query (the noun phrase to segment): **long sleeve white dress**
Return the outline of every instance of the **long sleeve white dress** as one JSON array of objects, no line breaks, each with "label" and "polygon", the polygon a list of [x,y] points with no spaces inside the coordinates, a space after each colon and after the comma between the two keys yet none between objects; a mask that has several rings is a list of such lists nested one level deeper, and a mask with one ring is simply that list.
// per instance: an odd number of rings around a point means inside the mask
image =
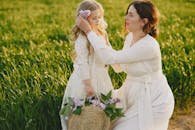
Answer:
[{"label": "long sleeve white dress", "polygon": [[[85,36],[81,35],[80,34],[75,42],[75,49],[77,57],[75,61],[74,62],[74,70],[70,77],[66,87],[65,92],[63,99],[61,108],[63,108],[64,105],[67,97],[71,97],[84,98],[86,95],[84,89],[85,86],[84,85],[82,81],[85,80],[90,79],[92,84],[92,86],[96,94],[98,94],[102,93],[106,94],[110,91],[114,89],[113,88],[108,72],[108,66],[101,62],[101,60],[99,60],[95,52],[89,53],[88,44],[89,44],[87,39]],[[61,115],[60,117],[61,119],[62,130],[67,130],[66,118],[65,117]],[[107,43],[104,44],[107,46],[109,46],[105,44]]]},{"label": "long sleeve white dress", "polygon": [[101,37],[97,36],[95,32],[90,32],[87,36],[91,44],[94,48],[96,53],[101,60],[105,64],[120,64],[122,70],[127,73],[127,77],[121,88],[114,92],[116,97],[120,98],[122,102],[121,104],[125,112],[125,116],[119,119],[115,124],[113,130],[167,130],[169,120],[173,112],[174,106],[174,98],[171,90],[169,86],[166,78],[162,72],[161,54],[159,44],[154,38],[149,35],[147,35],[138,41],[132,46],[130,45],[132,38],[132,33],[129,33],[126,38],[123,50],[117,51],[104,45],[105,41]]}]

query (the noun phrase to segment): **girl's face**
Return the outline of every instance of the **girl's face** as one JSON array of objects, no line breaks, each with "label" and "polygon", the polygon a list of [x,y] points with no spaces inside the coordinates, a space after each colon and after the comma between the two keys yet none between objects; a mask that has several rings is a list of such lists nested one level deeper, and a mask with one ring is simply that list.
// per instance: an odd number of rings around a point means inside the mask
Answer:
[{"label": "girl's face", "polygon": [[142,19],[141,19],[133,5],[131,5],[128,10],[128,12],[125,17],[125,26],[128,31],[133,32],[140,30],[142,30],[144,25],[144,23]]},{"label": "girl's face", "polygon": [[89,23],[93,26],[96,27],[100,25],[101,21],[103,18],[103,16],[100,10],[99,9],[97,10],[91,11],[91,13],[89,17],[88,18]]}]

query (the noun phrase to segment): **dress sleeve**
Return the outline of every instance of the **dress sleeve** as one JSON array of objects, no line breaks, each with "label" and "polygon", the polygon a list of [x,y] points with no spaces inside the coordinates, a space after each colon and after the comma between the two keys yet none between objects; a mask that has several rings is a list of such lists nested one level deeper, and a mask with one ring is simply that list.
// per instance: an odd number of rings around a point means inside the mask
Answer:
[{"label": "dress sleeve", "polygon": [[79,74],[80,78],[83,80],[85,80],[90,79],[90,75],[89,60],[89,51],[87,46],[88,42],[86,37],[82,35],[79,35],[79,36],[75,42],[75,49],[77,57],[77,61],[76,61],[78,66]]},{"label": "dress sleeve", "polygon": [[121,69],[120,64],[112,64],[111,66],[116,73],[119,73],[123,71],[123,69]]},{"label": "dress sleeve", "polygon": [[110,48],[105,45],[105,40],[100,37],[94,32],[90,32],[87,36],[91,44],[94,48],[96,52],[104,64],[128,64],[137,62],[145,60],[150,60],[158,56],[159,56],[159,48],[158,44],[154,43],[152,40],[146,39],[143,41],[138,43],[131,47],[127,48],[123,50],[117,51]]}]

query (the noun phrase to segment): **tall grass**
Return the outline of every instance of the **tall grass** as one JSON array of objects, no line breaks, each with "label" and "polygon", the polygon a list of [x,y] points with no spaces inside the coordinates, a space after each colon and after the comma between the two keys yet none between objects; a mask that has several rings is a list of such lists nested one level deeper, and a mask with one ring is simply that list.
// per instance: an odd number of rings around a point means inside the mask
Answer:
[{"label": "tall grass", "polygon": [[[71,28],[74,23],[75,11],[80,0],[11,0],[13,1],[5,0],[0,2],[0,89],[0,130],[19,130],[23,129],[36,130],[60,129],[59,111],[66,84],[73,70],[71,56],[71,52],[73,48],[71,37]],[[174,93],[176,103],[178,107],[187,107],[194,102],[195,90],[195,74],[194,76],[195,60],[194,58],[195,50],[194,38],[195,34],[195,3],[191,0],[154,0],[161,13],[160,35],[158,39],[161,47],[163,62],[163,70]],[[121,33],[124,21],[124,16],[129,0],[118,1],[116,0],[99,0],[103,5],[105,9],[105,18],[109,25],[108,30],[109,38],[114,49],[122,49],[124,37]],[[126,75],[124,73],[116,74],[110,67],[109,71],[114,87],[119,88],[124,80]]]}]

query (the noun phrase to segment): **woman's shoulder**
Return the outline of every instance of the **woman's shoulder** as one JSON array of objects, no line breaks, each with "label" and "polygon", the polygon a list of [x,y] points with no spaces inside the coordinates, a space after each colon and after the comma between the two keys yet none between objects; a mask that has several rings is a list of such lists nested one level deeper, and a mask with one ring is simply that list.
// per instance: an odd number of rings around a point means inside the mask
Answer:
[{"label": "woman's shoulder", "polygon": [[146,44],[144,45],[148,46],[146,47],[152,50],[153,52],[157,52],[155,53],[160,56],[161,55],[160,52],[160,47],[158,41],[154,38],[148,34],[147,35],[145,39]]},{"label": "woman's shoulder", "polygon": [[130,32],[126,35],[124,44],[123,49],[128,48],[126,47],[131,46],[129,44],[132,38],[132,33]]},{"label": "woman's shoulder", "polygon": [[153,46],[159,47],[159,44],[157,40],[148,34],[147,33],[146,39],[145,39],[147,43]]}]

